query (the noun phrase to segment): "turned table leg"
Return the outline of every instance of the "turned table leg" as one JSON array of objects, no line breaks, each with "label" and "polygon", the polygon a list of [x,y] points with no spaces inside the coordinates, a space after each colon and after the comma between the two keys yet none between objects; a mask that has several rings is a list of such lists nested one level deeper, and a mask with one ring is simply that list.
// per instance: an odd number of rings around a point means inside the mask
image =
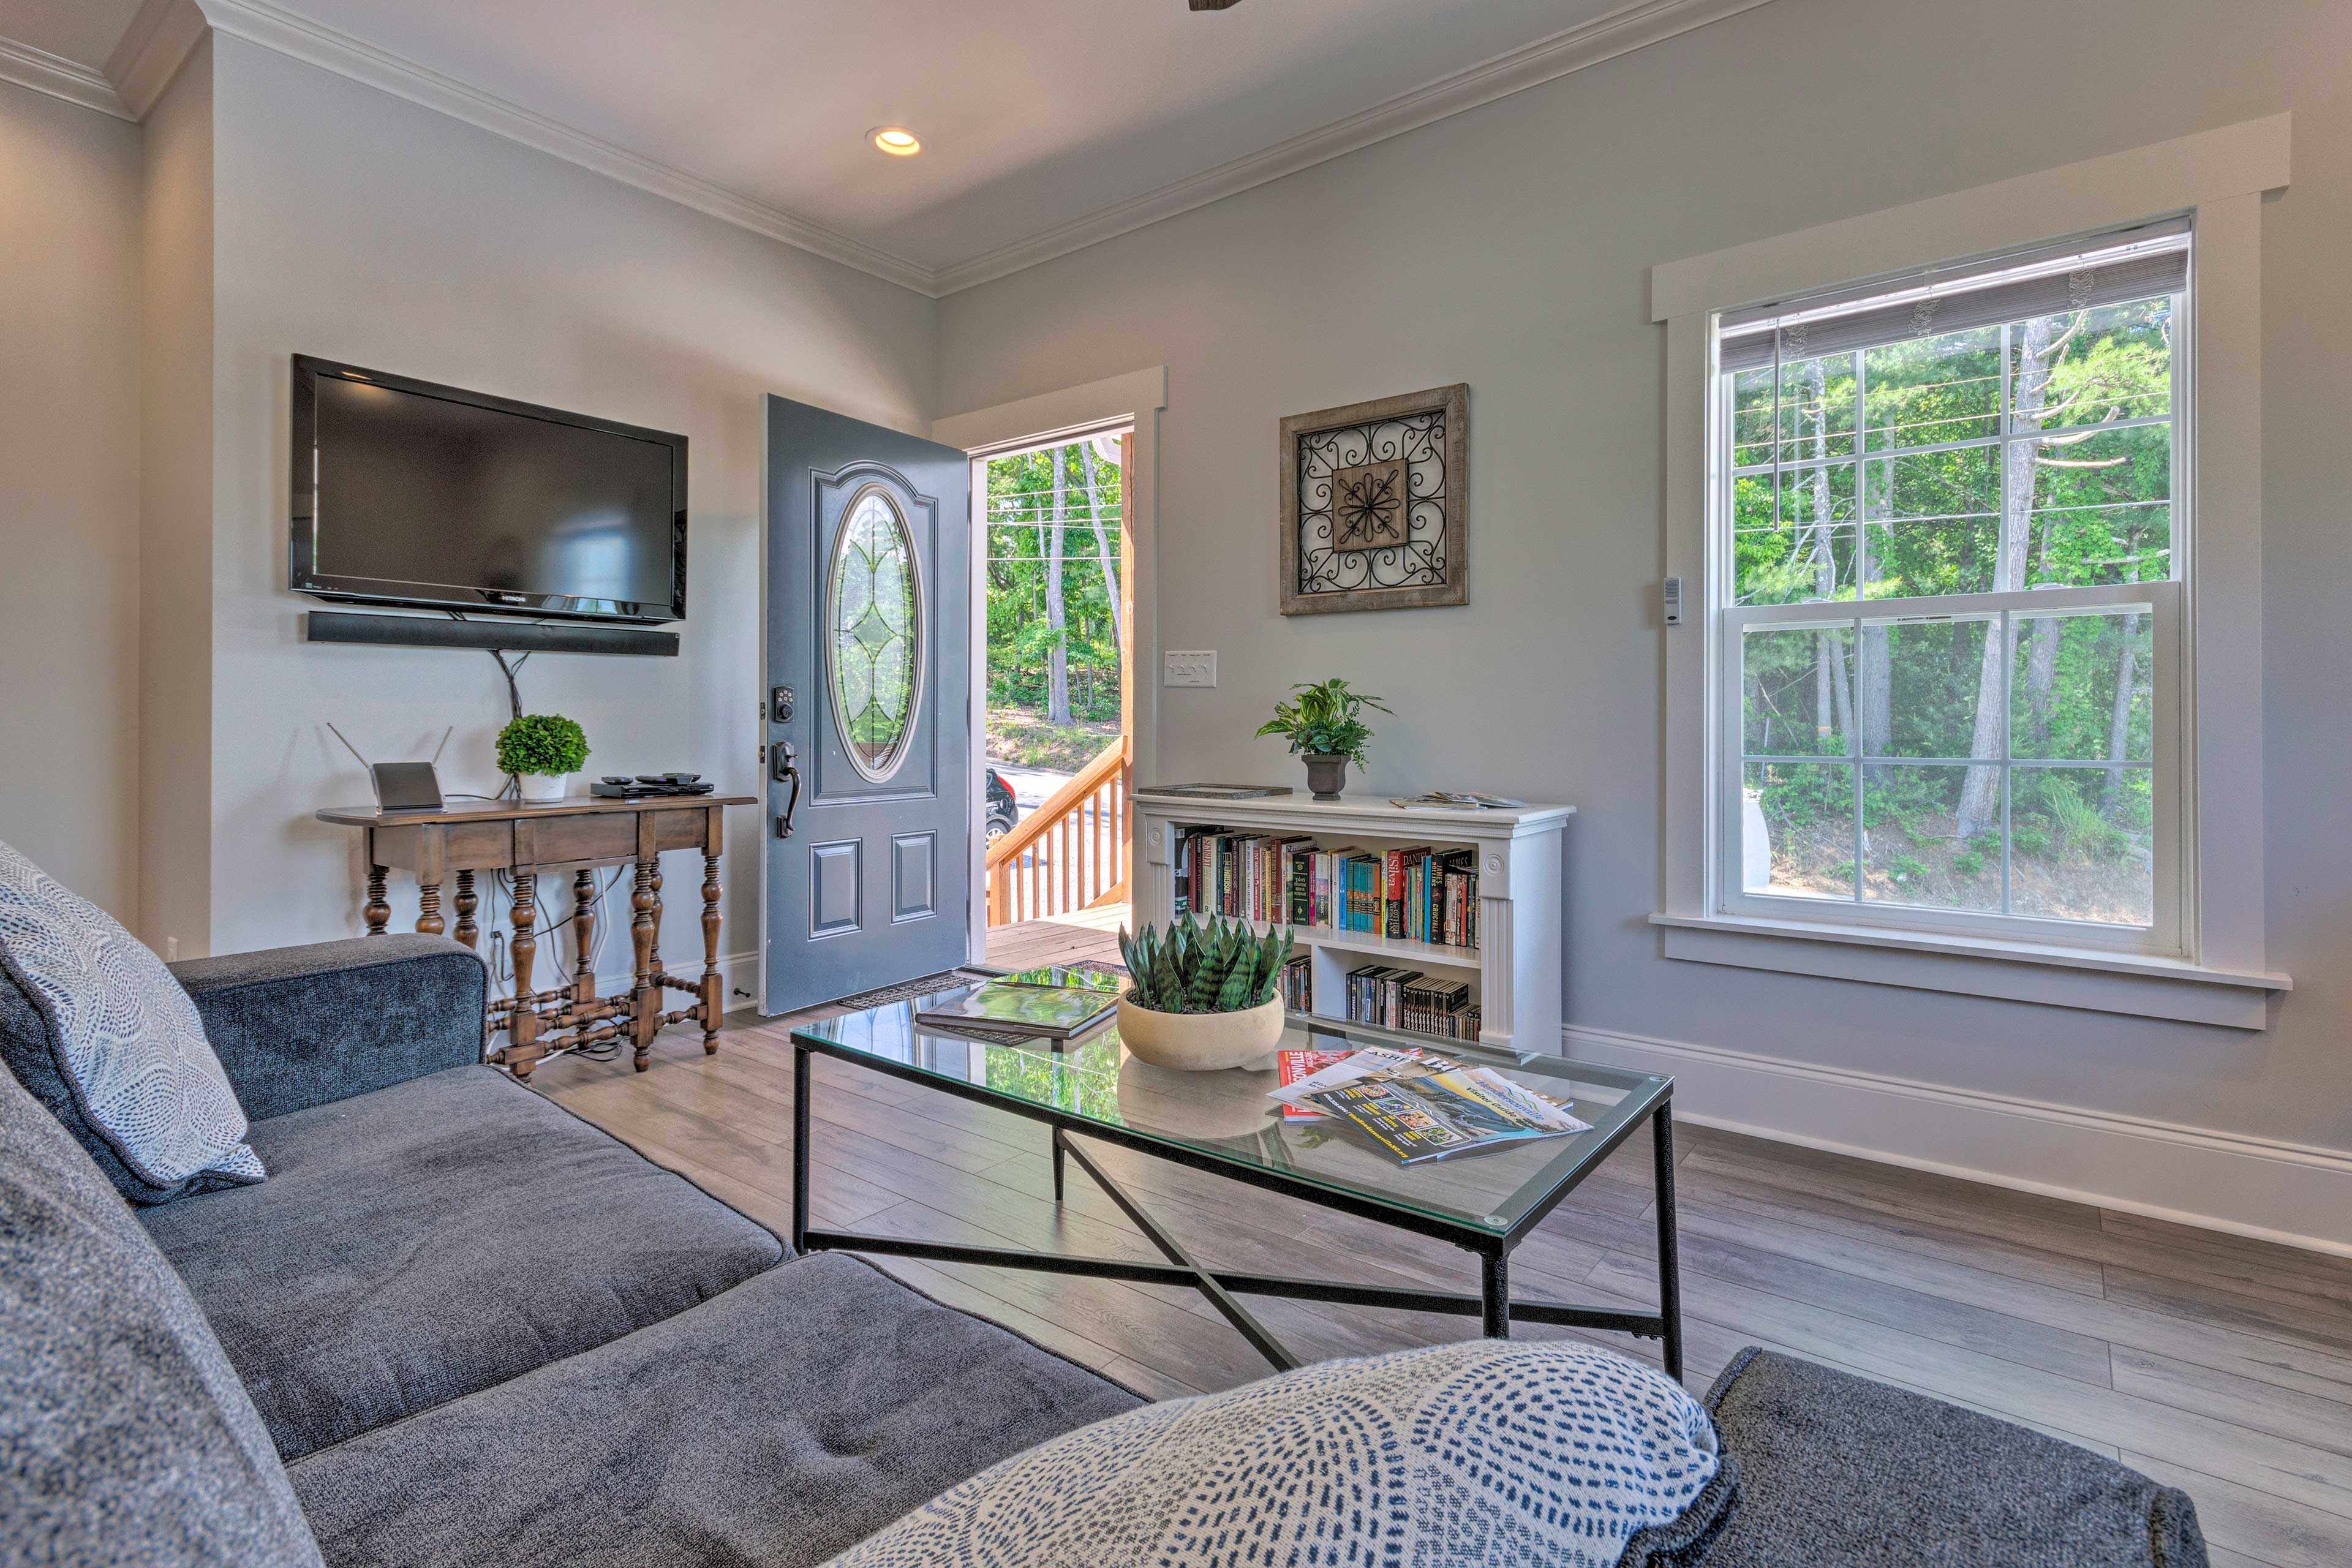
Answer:
[{"label": "turned table leg", "polygon": [[537,1059],[542,1053],[538,1043],[540,1018],[529,1001],[536,944],[535,874],[516,871],[510,913],[513,934],[510,950],[515,979],[516,1005],[509,1022],[509,1044],[504,1058],[518,1079],[527,1081]]},{"label": "turned table leg", "polygon": [[596,991],[593,965],[594,961],[596,914],[596,880],[593,869],[584,867],[576,871],[573,886],[574,906],[573,916],[575,955],[573,997],[575,1005],[584,1005],[595,1000]]},{"label": "turned table leg", "polygon": [[651,865],[649,885],[654,900],[655,921],[649,963],[649,970],[656,977],[665,970],[659,948],[660,930],[660,917],[663,907],[661,897],[664,876],[657,858]]},{"label": "turned table leg", "polygon": [[478,900],[475,888],[475,873],[469,869],[459,869],[455,874],[455,892],[453,901],[457,919],[453,933],[454,938],[469,948],[478,947],[478,929],[474,918],[478,907]]},{"label": "turned table leg", "polygon": [[723,1008],[723,982],[719,963],[720,923],[719,906],[720,889],[719,855],[711,854],[705,856],[705,878],[702,887],[703,908],[700,919],[706,960],[699,990],[706,1055],[717,1053],[718,1033]]},{"label": "turned table leg", "polygon": [[422,882],[419,888],[419,912],[415,929],[420,933],[440,935],[444,933],[445,922],[440,911],[441,888],[439,882]]},{"label": "turned table leg", "polygon": [[369,869],[367,900],[362,911],[368,936],[380,936],[386,933],[392,911],[388,902],[386,882],[388,868],[379,865],[372,865]]},{"label": "turned table leg", "polygon": [[633,894],[632,938],[635,955],[634,1026],[634,1068],[640,1072],[649,1069],[651,1042],[659,1026],[661,994],[655,977],[654,958],[660,905],[654,890],[655,861],[650,857],[635,861]]}]

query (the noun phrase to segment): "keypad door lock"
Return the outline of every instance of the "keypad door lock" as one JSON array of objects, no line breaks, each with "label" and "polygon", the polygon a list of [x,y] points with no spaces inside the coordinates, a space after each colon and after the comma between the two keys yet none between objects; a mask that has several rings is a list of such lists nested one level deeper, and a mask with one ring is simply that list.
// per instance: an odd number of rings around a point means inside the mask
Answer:
[{"label": "keypad door lock", "polygon": [[772,723],[786,724],[793,721],[796,711],[796,696],[794,687],[782,685],[772,688],[770,719]]}]

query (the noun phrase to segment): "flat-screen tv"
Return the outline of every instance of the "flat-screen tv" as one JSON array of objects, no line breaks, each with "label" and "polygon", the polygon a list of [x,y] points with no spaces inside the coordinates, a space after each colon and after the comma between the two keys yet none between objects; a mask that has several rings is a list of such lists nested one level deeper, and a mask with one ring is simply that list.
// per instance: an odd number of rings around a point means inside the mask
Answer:
[{"label": "flat-screen tv", "polygon": [[640,622],[679,620],[686,615],[688,437],[297,354],[292,361],[291,588],[323,598],[451,610]]}]

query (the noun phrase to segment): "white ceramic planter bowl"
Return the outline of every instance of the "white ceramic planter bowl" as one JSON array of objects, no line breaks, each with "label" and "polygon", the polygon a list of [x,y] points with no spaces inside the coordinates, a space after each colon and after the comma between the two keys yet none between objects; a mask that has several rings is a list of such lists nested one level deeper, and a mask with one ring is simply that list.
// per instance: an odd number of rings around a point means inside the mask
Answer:
[{"label": "white ceramic planter bowl", "polygon": [[1118,1016],[1121,1039],[1134,1057],[1156,1067],[1193,1071],[1219,1070],[1247,1066],[1270,1066],[1285,1026],[1285,1009],[1280,996],[1259,1005],[1237,1012],[1218,1014],[1171,1014],[1145,1009],[1122,998]]},{"label": "white ceramic planter bowl", "polygon": [[570,774],[548,775],[526,773],[519,775],[520,800],[526,804],[553,804],[562,802],[566,796]]}]

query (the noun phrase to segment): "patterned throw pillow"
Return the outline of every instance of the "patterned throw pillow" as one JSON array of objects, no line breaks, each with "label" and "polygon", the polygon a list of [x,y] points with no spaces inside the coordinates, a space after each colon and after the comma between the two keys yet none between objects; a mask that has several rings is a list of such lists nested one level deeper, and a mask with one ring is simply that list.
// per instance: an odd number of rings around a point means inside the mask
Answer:
[{"label": "patterned throw pillow", "polygon": [[[1723,1516],[1733,1487],[1709,1487],[1722,1465],[1710,1416],[1677,1383],[1625,1358],[1580,1343],[1479,1341],[1309,1366],[1223,1393],[1150,1405],[1078,1430],[997,1465],[834,1559],[833,1568],[977,1568],[1009,1563],[1085,1563],[1089,1568],[1197,1568],[1307,1563],[1370,1568],[1476,1568],[1522,1563],[1571,1568],[1676,1560]],[[1637,1534],[1664,1531],[1676,1539],[1670,1552],[1627,1551]]]},{"label": "patterned throw pillow", "polygon": [[27,1005],[5,1010],[17,1026],[0,1027],[0,1054],[21,1082],[71,1131],[127,1198],[146,1204],[265,1179],[263,1163],[245,1142],[247,1121],[185,991],[156,956],[104,911],[60,886],[7,844],[0,842],[0,988],[15,989]]}]

